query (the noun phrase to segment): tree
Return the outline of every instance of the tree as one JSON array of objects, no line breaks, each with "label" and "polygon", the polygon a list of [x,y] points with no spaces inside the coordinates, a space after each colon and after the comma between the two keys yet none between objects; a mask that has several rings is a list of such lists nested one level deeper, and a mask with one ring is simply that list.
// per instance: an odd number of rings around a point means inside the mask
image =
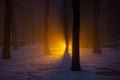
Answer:
[{"label": "tree", "polygon": [[46,0],[45,12],[44,19],[44,52],[45,54],[49,54],[50,53],[49,48],[48,35],[48,31],[49,19],[50,7],[49,9],[50,5],[50,0]]},{"label": "tree", "polygon": [[108,17],[108,30],[109,40],[111,44],[112,42],[112,48],[117,49],[119,48],[120,44],[120,36],[119,38],[120,30],[120,22],[119,24],[120,20],[120,16],[119,15],[120,13],[119,8],[120,10],[120,6],[119,3],[120,5],[120,0],[109,0],[108,9],[108,15],[107,13]]},{"label": "tree", "polygon": [[0,0],[0,18],[1,16],[0,21],[0,46],[2,46],[3,34],[3,18],[4,18],[3,16],[4,12],[3,14],[4,9],[3,11],[4,3],[3,5],[4,1],[2,0]]},{"label": "tree", "polygon": [[73,40],[72,44],[73,42],[72,47],[72,65],[71,70],[74,71],[80,71],[81,70],[79,58],[79,36],[80,22],[80,4],[79,0],[73,0],[72,5],[73,3],[73,35],[72,36]]},{"label": "tree", "polygon": [[18,49],[17,40],[16,33],[15,20],[15,0],[12,0],[12,8],[11,6],[12,10],[12,12],[11,10],[12,14],[11,17],[12,15],[11,24],[12,25],[11,28],[12,40],[12,45],[14,49]]},{"label": "tree", "polygon": [[6,0],[5,3],[5,18],[4,31],[4,35],[3,48],[2,59],[11,59],[10,50],[10,40],[11,26],[11,13],[12,9],[11,11],[12,7],[11,8],[12,4],[12,0]]},{"label": "tree", "polygon": [[28,18],[29,16],[30,18],[29,19],[31,20],[29,20],[31,24],[29,26],[32,28],[30,30],[31,34],[30,32],[31,36],[31,41],[32,43],[36,43],[36,29],[34,21],[34,11],[33,6],[34,8],[33,4],[33,0],[31,0],[29,4],[31,4],[29,6],[29,10],[27,16],[29,14]]},{"label": "tree", "polygon": [[63,7],[63,14],[64,18],[63,19],[64,23],[63,21],[64,27],[65,37],[66,47],[65,52],[68,52],[69,44],[69,39],[68,35],[69,37],[68,32],[68,2],[67,4],[68,0],[64,0]]},{"label": "tree", "polygon": [[93,14],[94,18],[93,31],[93,53],[101,53],[100,39],[99,30],[99,24],[100,10],[100,0],[94,0],[94,16]]}]

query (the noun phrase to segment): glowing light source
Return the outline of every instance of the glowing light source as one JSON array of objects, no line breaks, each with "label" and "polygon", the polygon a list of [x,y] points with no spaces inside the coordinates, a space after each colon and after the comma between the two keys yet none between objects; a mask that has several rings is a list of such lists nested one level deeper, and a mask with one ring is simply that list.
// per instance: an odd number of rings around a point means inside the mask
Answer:
[{"label": "glowing light source", "polygon": [[63,55],[66,47],[65,42],[58,42],[60,43],[51,45],[50,50],[51,53],[57,56],[57,55],[61,56],[59,55]]},{"label": "glowing light source", "polygon": [[66,46],[65,41],[64,29],[63,29],[61,21],[58,20],[60,19],[55,19],[55,24],[51,24],[51,26],[49,30],[50,30],[49,33],[49,45],[50,53],[55,57],[59,59],[63,58],[63,57],[65,50]]},{"label": "glowing light source", "polygon": [[[53,31],[51,31],[49,38],[49,46],[50,52],[52,55],[52,56],[57,63],[59,61],[63,58],[66,46],[65,41],[64,34],[62,30],[63,29],[56,29]],[[58,26],[57,28],[59,28]],[[54,33],[54,31],[55,31],[55,32]]]},{"label": "glowing light source", "polygon": [[55,44],[55,42],[52,46],[51,44],[50,50],[51,56],[49,57],[53,58],[53,61],[52,62],[56,63],[61,62],[62,59],[64,55],[65,47],[66,47],[65,42],[60,40],[59,43]]},{"label": "glowing light source", "polygon": [[72,56],[72,42],[70,42],[69,45],[69,54],[71,58]]}]

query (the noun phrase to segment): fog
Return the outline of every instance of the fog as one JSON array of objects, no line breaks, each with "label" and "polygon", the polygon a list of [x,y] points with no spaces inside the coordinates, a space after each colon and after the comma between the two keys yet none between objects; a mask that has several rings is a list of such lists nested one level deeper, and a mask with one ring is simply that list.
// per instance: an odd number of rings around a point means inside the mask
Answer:
[{"label": "fog", "polygon": [[[45,14],[46,0],[15,0],[14,9],[14,21],[15,29],[17,37],[17,41],[22,41],[28,44],[37,43],[43,44],[44,30],[44,18]],[[100,37],[101,45],[108,45],[108,43],[113,44],[113,45],[119,42],[119,39],[117,39],[119,35],[117,35],[120,31],[116,31],[118,32],[115,31],[120,29],[118,28],[119,24],[119,17],[118,19],[119,11],[116,9],[120,6],[117,4],[117,1],[112,1],[112,6],[109,6],[108,4],[109,0],[102,0],[101,4],[100,23],[100,27],[99,25],[100,31]],[[49,44],[52,45],[54,43],[56,47],[57,47],[58,42],[61,46],[61,44],[65,44],[65,34],[64,19],[63,14],[64,8],[63,4],[64,0],[51,0],[50,3],[49,9],[50,9],[48,21],[48,36]],[[93,38],[93,10],[94,10],[92,2],[86,3],[87,0],[81,0],[81,11],[80,15],[81,19],[80,25],[81,24],[80,34],[80,38],[81,44],[80,42],[81,47],[90,47],[92,46]],[[68,27],[69,39],[69,43],[71,43],[72,29],[72,4],[71,0],[69,0],[67,4],[67,8],[68,22],[67,20]],[[3,41],[3,36],[4,18],[4,14],[5,4],[4,0],[0,0],[0,40]],[[110,11],[109,12],[109,8],[114,9]],[[113,37],[111,40],[110,37]],[[118,5],[118,6],[114,6],[117,5]],[[112,19],[111,21],[109,20]],[[114,25],[114,29],[113,27]],[[116,15],[118,16],[115,16]]]}]

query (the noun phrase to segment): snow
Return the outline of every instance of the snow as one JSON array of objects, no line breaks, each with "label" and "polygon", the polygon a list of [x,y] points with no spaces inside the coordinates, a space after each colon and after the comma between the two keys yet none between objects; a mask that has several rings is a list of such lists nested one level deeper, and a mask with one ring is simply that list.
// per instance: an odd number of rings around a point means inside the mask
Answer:
[{"label": "snow", "polygon": [[[97,74],[95,74],[104,70],[101,69],[113,69],[119,71],[120,71],[120,50],[111,49],[107,48],[103,48],[102,51],[104,53],[100,54],[94,54],[92,53],[92,49],[88,48],[89,49],[81,49],[81,54],[80,59],[82,70],[83,71],[70,71],[71,63],[71,57],[66,53],[59,55],[54,54],[48,55],[44,55],[43,49],[42,46],[38,45],[32,45],[30,46],[21,47],[17,50],[15,50],[11,49],[12,60],[4,60],[0,59],[0,80],[120,80],[120,76],[108,76]],[[0,57],[2,53],[2,48],[0,48]],[[59,54],[59,51],[58,52]]]}]

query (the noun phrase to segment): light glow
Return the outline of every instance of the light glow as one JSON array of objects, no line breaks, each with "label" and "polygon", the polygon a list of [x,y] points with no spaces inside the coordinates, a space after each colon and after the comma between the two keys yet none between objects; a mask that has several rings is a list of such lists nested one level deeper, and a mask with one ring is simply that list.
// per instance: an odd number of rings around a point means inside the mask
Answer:
[{"label": "light glow", "polygon": [[55,56],[59,58],[62,58],[64,54],[65,50],[66,47],[65,42],[58,42],[60,43],[51,45],[50,49],[50,53]]}]

